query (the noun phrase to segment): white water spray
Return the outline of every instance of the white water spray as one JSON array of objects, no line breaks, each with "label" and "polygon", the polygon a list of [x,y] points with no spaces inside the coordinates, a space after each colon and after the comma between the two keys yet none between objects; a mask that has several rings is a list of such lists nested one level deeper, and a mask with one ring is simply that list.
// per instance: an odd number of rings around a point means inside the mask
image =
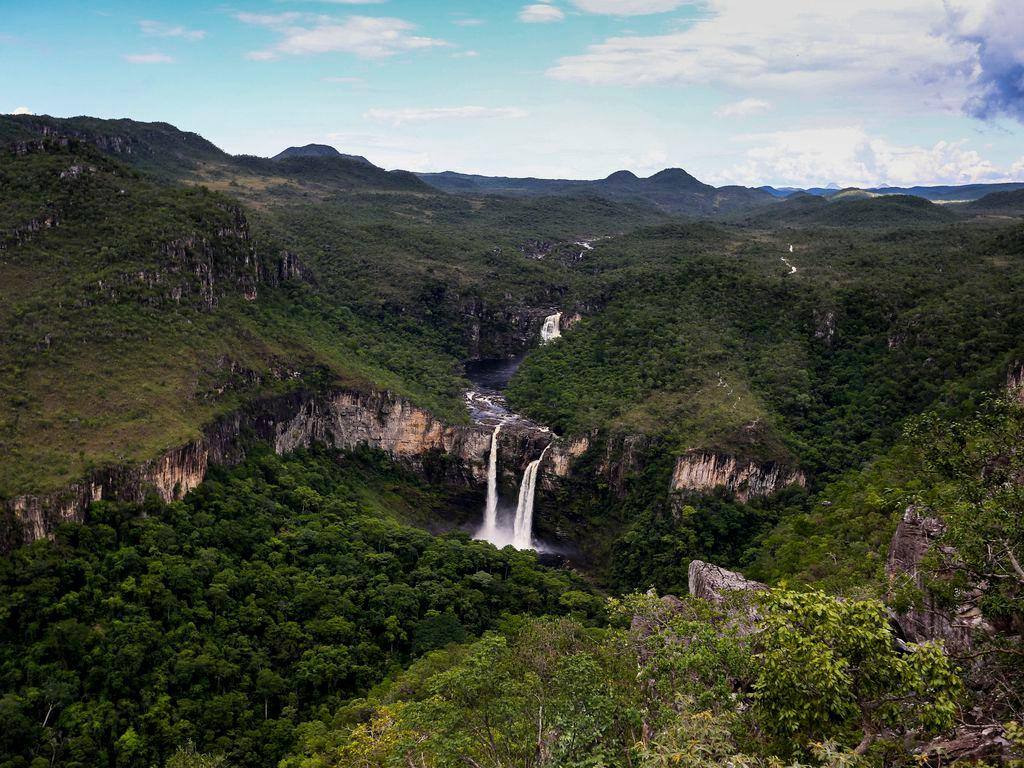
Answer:
[{"label": "white water spray", "polygon": [[498,437],[502,424],[498,424],[492,433],[487,477],[487,497],[483,525],[479,534],[481,538],[491,541],[495,540],[497,536],[497,509],[498,503],[497,480]]},{"label": "white water spray", "polygon": [[561,338],[560,327],[560,320],[563,313],[559,312],[546,317],[542,326],[540,334],[541,338],[541,343],[547,343],[557,338]]},{"label": "white water spray", "polygon": [[527,549],[532,548],[532,534],[533,512],[536,484],[540,465],[550,445],[549,443],[542,452],[539,458],[527,465],[519,491],[518,501],[513,530],[513,546],[519,549]]}]

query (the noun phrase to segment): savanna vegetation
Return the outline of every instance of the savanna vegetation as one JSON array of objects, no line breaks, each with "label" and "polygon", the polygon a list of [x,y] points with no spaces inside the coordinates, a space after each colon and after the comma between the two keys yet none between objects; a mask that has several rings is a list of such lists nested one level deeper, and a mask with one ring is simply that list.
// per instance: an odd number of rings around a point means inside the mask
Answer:
[{"label": "savanna vegetation", "polygon": [[[1021,350],[1024,228],[1018,220],[974,219],[909,197],[796,200],[701,221],[673,215],[641,196],[443,194],[414,177],[343,158],[232,158],[201,138],[159,123],[0,117],[0,499],[56,489],[101,465],[135,464],[195,437],[204,424],[259,396],[332,385],[393,391],[452,423],[465,422],[463,360],[528,352],[507,393],[513,407],[564,435],[586,435],[591,446],[564,481],[541,487],[537,531],[571,545],[572,567],[546,567],[535,554],[473,541],[464,531],[483,503],[478,491],[433,485],[375,453],[304,452],[282,459],[249,445],[250,460],[236,469],[213,468],[205,483],[180,502],[93,503],[86,519],[0,557],[0,768],[73,766],[446,768],[450,766],[896,766],[913,764],[912,749],[982,709],[988,717],[1020,720],[1022,601],[1021,405],[1001,392]],[[993,634],[971,658],[897,640],[887,608],[922,604],[923,590],[885,580],[884,558],[898,519],[910,506],[941,521],[944,531],[927,563],[927,597],[946,610],[971,592]],[[743,502],[726,491],[669,493],[675,457],[695,449],[803,470],[809,483]],[[687,593],[687,566],[694,557],[740,570],[775,587],[748,602],[723,605],[654,596]],[[538,318],[559,309],[570,322],[559,342],[536,347]]]}]

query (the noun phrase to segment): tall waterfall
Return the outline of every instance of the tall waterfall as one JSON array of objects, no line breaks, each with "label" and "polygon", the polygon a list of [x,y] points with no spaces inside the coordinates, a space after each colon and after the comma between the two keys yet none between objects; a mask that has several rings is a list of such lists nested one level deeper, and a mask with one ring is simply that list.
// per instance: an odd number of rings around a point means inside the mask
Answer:
[{"label": "tall waterfall", "polygon": [[547,343],[561,336],[560,329],[560,320],[563,314],[559,312],[546,317],[542,326],[540,334],[542,343]]},{"label": "tall waterfall", "polygon": [[479,534],[481,538],[491,541],[495,540],[497,532],[497,508],[498,504],[497,481],[498,437],[502,424],[498,424],[492,433],[487,477],[487,497],[483,525]]},{"label": "tall waterfall", "polygon": [[539,467],[550,445],[550,443],[542,452],[539,458],[528,465],[525,471],[519,490],[518,501],[513,530],[513,546],[519,549],[527,549],[532,548],[532,535],[533,511],[537,477],[539,473]]}]

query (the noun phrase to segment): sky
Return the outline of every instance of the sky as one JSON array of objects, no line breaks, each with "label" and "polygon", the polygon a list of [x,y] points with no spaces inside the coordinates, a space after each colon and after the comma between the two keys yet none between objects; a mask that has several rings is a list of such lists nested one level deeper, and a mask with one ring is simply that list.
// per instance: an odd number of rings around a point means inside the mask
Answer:
[{"label": "sky", "polygon": [[708,183],[789,186],[863,186],[1024,181],[1024,0],[361,0],[178,0],[125,2],[97,0],[0,0],[0,111],[164,121],[201,134],[228,152],[271,155],[288,146],[322,142],[389,168],[565,178],[599,178],[624,168],[645,176],[666,167],[682,167]]}]

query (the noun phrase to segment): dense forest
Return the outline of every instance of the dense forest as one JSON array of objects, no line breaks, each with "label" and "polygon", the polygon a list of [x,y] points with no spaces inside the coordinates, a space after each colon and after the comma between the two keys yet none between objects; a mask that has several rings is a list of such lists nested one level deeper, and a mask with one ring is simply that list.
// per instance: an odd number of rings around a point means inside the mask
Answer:
[{"label": "dense forest", "polygon": [[[1024,516],[1022,378],[1024,223],[1003,203],[935,205],[918,197],[847,192],[810,200],[736,188],[715,208],[715,190],[680,171],[660,178],[657,192],[608,194],[601,184],[449,190],[345,156],[238,157],[163,123],[0,116],[0,707],[0,768],[73,766],[363,768],[945,765],[948,756],[1008,765],[1024,750]],[[475,540],[494,471],[494,492],[522,512],[528,467],[535,471],[534,551]],[[521,361],[503,394],[503,439],[466,409],[470,362]],[[541,344],[541,325],[553,321],[559,337]],[[694,577],[694,566],[712,569],[721,584]]]}]

